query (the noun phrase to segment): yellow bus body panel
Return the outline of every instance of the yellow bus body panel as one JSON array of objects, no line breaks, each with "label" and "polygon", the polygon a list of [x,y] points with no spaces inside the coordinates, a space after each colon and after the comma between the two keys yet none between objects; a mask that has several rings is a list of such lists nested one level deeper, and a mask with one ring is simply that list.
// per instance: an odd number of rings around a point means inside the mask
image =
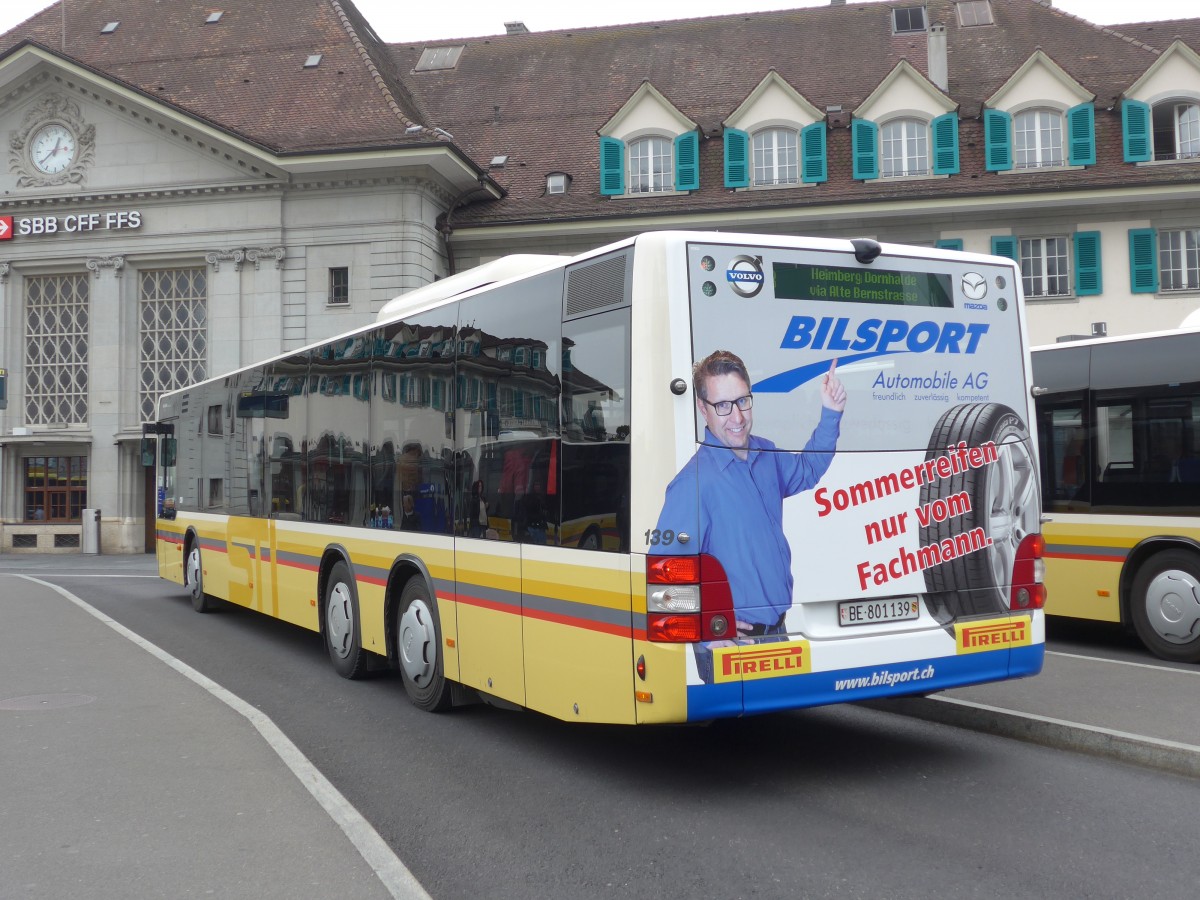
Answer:
[{"label": "yellow bus body panel", "polygon": [[[456,594],[459,664],[462,684],[522,706],[526,705],[523,660],[522,618],[520,613],[521,571],[520,545],[495,542],[469,541],[463,538],[456,553],[457,573]],[[464,545],[475,545],[481,550],[467,549]]]},{"label": "yellow bus body panel", "polygon": [[1194,519],[1160,516],[1052,513],[1044,525],[1047,600],[1045,610],[1047,614],[1108,622],[1122,622],[1120,587],[1129,554],[1142,542],[1155,538],[1181,538],[1200,543],[1200,527],[1189,525]]},{"label": "yellow bus body panel", "polygon": [[633,660],[631,653],[630,556],[525,544],[522,565],[522,607],[527,706],[564,720],[631,724],[635,722]]}]

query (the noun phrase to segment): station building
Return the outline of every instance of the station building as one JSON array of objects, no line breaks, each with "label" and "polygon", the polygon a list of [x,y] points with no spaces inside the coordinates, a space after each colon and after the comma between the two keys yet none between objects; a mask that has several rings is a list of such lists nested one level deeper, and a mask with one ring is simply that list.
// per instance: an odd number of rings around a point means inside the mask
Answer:
[{"label": "station building", "polygon": [[8,144],[0,175],[0,369],[5,372],[7,409],[0,410],[0,552],[75,550],[84,508],[99,509],[104,553],[153,549],[154,473],[142,467],[137,445],[160,393],[297,348],[368,322],[396,294],[512,253],[577,253],[647,229],[686,228],[872,238],[1009,255],[1021,263],[1034,344],[1070,336],[1176,327],[1200,302],[1200,18],[1100,27],[1037,0],[942,0],[845,3],[788,11],[540,33],[509,22],[503,35],[428,43],[384,43],[349,0],[240,0],[235,4],[142,0],[71,0],[51,7],[0,37],[0,130]]}]

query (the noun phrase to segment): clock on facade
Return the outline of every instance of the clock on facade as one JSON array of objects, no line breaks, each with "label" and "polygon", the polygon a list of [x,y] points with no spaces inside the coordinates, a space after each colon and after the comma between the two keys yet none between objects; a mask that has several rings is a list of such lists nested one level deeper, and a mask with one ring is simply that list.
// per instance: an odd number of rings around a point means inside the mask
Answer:
[{"label": "clock on facade", "polygon": [[29,144],[30,160],[36,170],[47,175],[56,175],[70,167],[76,158],[77,144],[75,136],[67,126],[59,123],[51,123],[42,127],[35,132]]}]

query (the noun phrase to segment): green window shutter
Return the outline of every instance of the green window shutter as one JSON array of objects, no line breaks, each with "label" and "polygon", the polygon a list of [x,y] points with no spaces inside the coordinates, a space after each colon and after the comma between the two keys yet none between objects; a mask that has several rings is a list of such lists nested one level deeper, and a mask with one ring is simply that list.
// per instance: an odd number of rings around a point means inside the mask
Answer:
[{"label": "green window shutter", "polygon": [[1094,124],[1094,105],[1090,102],[1068,109],[1066,114],[1068,134],[1068,160],[1070,165],[1090,166],[1096,164],[1096,148]]},{"label": "green window shutter", "polygon": [[1101,235],[1098,231],[1076,232],[1074,239],[1075,291],[1078,296],[1100,295],[1102,290]]},{"label": "green window shutter", "polygon": [[1011,132],[1012,118],[1008,113],[987,108],[984,112],[985,147],[986,171],[1006,171],[1013,168]]},{"label": "green window shutter", "polygon": [[674,143],[675,159],[675,190],[680,191],[693,191],[699,188],[698,134],[694,131],[676,136]]},{"label": "green window shutter", "polygon": [[933,173],[943,175],[959,174],[959,146],[957,113],[949,113],[933,119],[931,126],[933,141]]},{"label": "green window shutter", "polygon": [[1156,231],[1152,229],[1130,229],[1128,233],[1129,238],[1131,293],[1156,293],[1159,287],[1156,246]]},{"label": "green window shutter", "polygon": [[878,129],[876,122],[856,118],[852,123],[852,149],[853,167],[852,178],[859,180],[879,178]]},{"label": "green window shutter", "polygon": [[614,138],[601,136],[599,148],[600,162],[600,194],[605,195],[622,195],[625,191],[624,174],[625,164],[625,145],[623,141]]},{"label": "green window shutter", "polygon": [[935,246],[938,248],[959,251],[963,251],[964,247],[963,239],[959,238],[946,238],[937,240]]},{"label": "green window shutter", "polygon": [[821,183],[827,181],[827,131],[825,122],[821,121],[809,125],[802,129],[800,134],[802,158],[802,183]]},{"label": "green window shutter", "polygon": [[1150,161],[1153,157],[1151,126],[1151,110],[1149,104],[1125,99],[1122,103],[1122,118],[1124,157],[1124,162],[1141,162]]},{"label": "green window shutter", "polygon": [[724,154],[725,188],[739,188],[748,187],[750,182],[749,159],[749,134],[745,131],[727,128],[724,134]]},{"label": "green window shutter", "polygon": [[1016,236],[991,236],[991,251],[992,255],[1005,257],[1019,263],[1018,248],[1018,242]]}]

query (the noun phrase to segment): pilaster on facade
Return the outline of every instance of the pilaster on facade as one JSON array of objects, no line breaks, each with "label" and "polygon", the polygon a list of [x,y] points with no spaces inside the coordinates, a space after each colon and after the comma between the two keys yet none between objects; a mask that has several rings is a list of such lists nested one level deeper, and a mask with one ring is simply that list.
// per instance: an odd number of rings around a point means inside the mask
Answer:
[{"label": "pilaster on facade", "polygon": [[11,262],[0,262],[0,283],[5,283],[7,280],[11,270]]}]

